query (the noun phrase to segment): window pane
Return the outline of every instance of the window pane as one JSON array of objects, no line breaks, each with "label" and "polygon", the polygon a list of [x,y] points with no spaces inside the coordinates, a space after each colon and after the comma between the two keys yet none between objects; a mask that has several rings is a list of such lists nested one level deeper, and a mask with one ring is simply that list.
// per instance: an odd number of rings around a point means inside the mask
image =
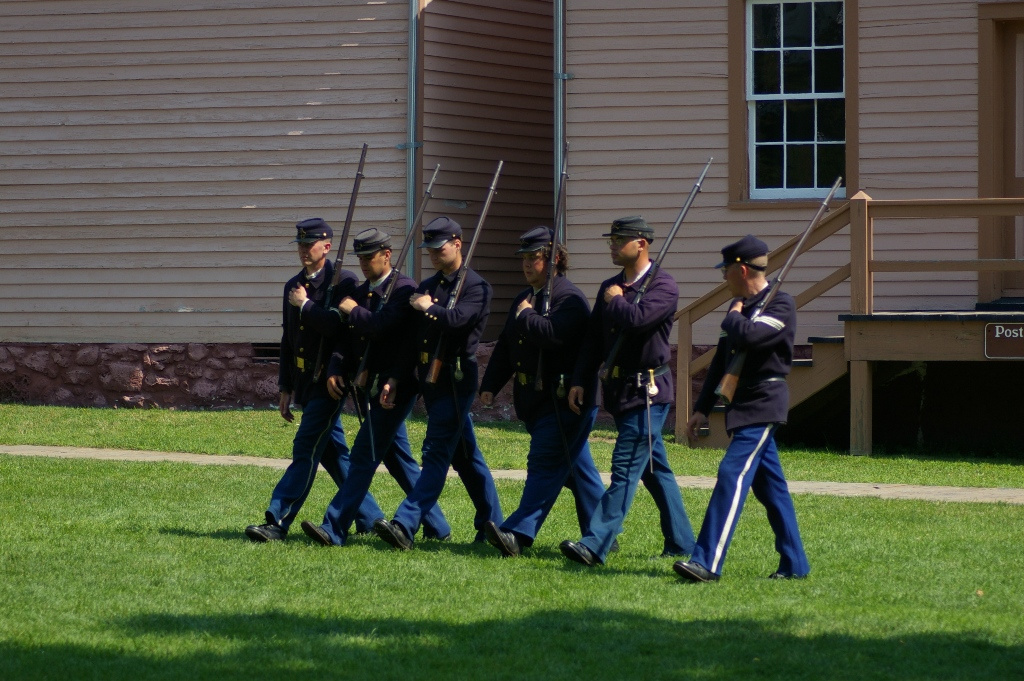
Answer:
[{"label": "window pane", "polygon": [[760,189],[769,188],[782,188],[782,170],[783,150],[782,146],[772,145],[770,146],[756,146],[756,170],[755,179],[756,187]]},{"label": "window pane", "polygon": [[814,145],[788,145],[787,149],[786,170],[786,188],[809,188],[814,186]]},{"label": "window pane", "polygon": [[817,141],[841,142],[845,141],[845,99],[826,99],[817,101],[817,112],[818,116],[817,127]]},{"label": "window pane", "polygon": [[837,177],[844,177],[845,186],[845,146],[841,144],[823,144],[818,146],[818,169],[817,186],[822,187],[830,187]]},{"label": "window pane", "polygon": [[777,101],[761,101],[756,103],[755,141],[759,143],[768,142],[783,142],[783,102]]},{"label": "window pane", "polygon": [[779,51],[760,51],[754,53],[753,62],[754,75],[753,82],[753,94],[779,94],[781,85],[780,80]]},{"label": "window pane", "polygon": [[843,92],[843,49],[824,49],[814,51],[815,63],[815,92],[821,93],[832,92]]},{"label": "window pane", "polygon": [[811,50],[785,50],[783,54],[784,92],[788,94],[797,93],[811,93]]},{"label": "window pane", "polygon": [[776,48],[780,46],[780,5],[767,5],[759,4],[753,6],[753,47],[758,48]]},{"label": "window pane", "polygon": [[788,47],[802,47],[811,45],[811,25],[812,3],[808,2],[799,3],[783,3],[783,46]]},{"label": "window pane", "polygon": [[814,100],[791,100],[786,102],[786,138],[787,142],[800,141],[813,141],[815,136],[814,105]]},{"label": "window pane", "polygon": [[815,46],[843,45],[843,4],[839,2],[817,2],[815,6]]}]

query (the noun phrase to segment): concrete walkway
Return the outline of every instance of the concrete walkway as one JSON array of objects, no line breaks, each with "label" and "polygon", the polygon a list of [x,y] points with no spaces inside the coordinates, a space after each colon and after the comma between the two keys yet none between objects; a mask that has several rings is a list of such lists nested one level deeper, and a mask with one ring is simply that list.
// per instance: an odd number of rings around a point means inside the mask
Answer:
[{"label": "concrete walkway", "polygon": [[[808,494],[895,499],[955,502],[1024,504],[1024,489],[1008,488],[986,488],[892,484],[797,481],[789,480],[789,488],[795,494]],[[284,469],[290,460],[240,456],[231,456],[65,447],[0,445],[0,454],[62,458],[149,462],[180,462],[204,465],[247,465]],[[711,489],[715,483],[714,477],[694,476],[676,476],[681,487]],[[493,477],[497,479],[525,480],[525,470],[492,470]],[[608,483],[608,474],[601,475]],[[449,477],[455,476],[454,471],[449,471]]]}]

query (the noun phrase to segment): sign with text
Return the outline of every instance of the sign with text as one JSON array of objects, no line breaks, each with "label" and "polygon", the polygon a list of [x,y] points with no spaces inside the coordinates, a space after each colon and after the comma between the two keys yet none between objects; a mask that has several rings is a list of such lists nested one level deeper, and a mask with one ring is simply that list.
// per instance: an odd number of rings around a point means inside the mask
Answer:
[{"label": "sign with text", "polygon": [[1024,323],[988,323],[985,328],[985,357],[991,359],[1024,359]]}]

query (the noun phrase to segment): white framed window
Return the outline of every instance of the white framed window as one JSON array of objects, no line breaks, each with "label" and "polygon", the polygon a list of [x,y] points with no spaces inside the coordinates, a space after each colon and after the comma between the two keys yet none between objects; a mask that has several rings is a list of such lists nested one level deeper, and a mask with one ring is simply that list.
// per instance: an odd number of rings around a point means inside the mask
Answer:
[{"label": "white framed window", "polygon": [[[750,199],[824,198],[837,176],[846,177],[844,7],[842,0],[747,0],[746,71],[746,96],[748,111],[748,156]],[[841,187],[836,197],[846,195]]]}]

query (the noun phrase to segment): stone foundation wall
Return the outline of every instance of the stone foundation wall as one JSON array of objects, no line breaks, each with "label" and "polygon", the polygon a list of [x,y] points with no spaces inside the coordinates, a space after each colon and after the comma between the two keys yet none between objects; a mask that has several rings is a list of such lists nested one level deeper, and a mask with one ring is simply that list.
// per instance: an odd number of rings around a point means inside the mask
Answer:
[{"label": "stone foundation wall", "polygon": [[[278,408],[277,362],[257,359],[251,344],[32,344],[0,343],[0,402],[62,406],[101,407],[142,407],[188,409]],[[495,405],[487,409],[477,401],[473,408],[473,417],[480,421],[515,420],[510,383],[496,396]],[[493,349],[493,343],[483,343],[478,352],[482,375]],[[602,411],[598,418],[603,423],[611,423],[611,417]],[[670,412],[667,427],[674,427],[674,412]],[[699,390],[701,377],[694,378],[694,390]],[[670,366],[675,367],[674,353]]]},{"label": "stone foundation wall", "polygon": [[221,408],[277,406],[277,363],[256,361],[251,344],[25,344],[3,343],[0,347],[0,401],[33,404],[98,407]]}]

